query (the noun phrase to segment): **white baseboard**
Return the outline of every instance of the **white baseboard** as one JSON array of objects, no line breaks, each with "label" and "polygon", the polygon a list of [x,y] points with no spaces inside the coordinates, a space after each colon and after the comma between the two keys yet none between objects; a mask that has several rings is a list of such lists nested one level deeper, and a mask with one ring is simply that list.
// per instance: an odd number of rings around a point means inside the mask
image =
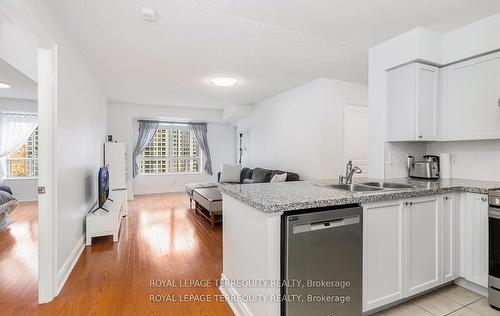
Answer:
[{"label": "white baseboard", "polygon": [[487,297],[489,296],[488,289],[479,285],[476,284],[468,281],[463,278],[459,278],[455,280],[454,283],[460,286],[470,290],[476,293],[484,296]]},{"label": "white baseboard", "polygon": [[238,300],[233,299],[239,295],[234,287],[227,287],[222,285],[229,284],[228,279],[221,273],[221,285],[219,289],[223,296],[225,297],[226,301],[236,316],[253,316],[250,310],[246,306],[244,301]]},{"label": "white baseboard", "polygon": [[77,262],[79,258],[85,247],[85,236],[82,236],[77,243],[74,248],[70,255],[67,259],[57,275],[57,285],[56,292],[55,296],[59,295],[60,292],[64,286],[69,276]]}]

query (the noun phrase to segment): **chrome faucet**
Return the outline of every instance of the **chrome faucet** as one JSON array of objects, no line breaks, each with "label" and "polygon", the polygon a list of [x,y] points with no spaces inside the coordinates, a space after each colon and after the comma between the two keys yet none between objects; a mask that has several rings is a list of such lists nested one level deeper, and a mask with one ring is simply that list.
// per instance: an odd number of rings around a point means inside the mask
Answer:
[{"label": "chrome faucet", "polygon": [[358,174],[362,172],[361,168],[352,165],[352,160],[351,160],[347,163],[346,168],[346,172],[345,176],[339,176],[339,183],[352,184],[352,180],[354,173],[358,173]]}]

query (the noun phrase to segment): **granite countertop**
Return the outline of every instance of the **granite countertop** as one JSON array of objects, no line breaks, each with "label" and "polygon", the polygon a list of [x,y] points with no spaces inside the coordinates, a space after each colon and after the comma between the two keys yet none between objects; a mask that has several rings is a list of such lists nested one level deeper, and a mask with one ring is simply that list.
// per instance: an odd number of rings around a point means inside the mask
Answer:
[{"label": "granite countertop", "polygon": [[[242,202],[266,213],[273,213],[304,209],[351,204],[358,204],[389,200],[403,199],[428,195],[456,192],[465,192],[487,194],[489,189],[500,188],[500,182],[481,181],[462,179],[441,179],[437,181],[426,181],[405,179],[386,179],[385,182],[394,182],[413,185],[415,188],[365,192],[353,192],[322,186],[326,184],[335,184],[339,182],[333,180],[329,181],[325,180],[316,182],[306,181],[274,183],[239,184],[219,184],[220,191]],[[382,181],[375,179],[357,179],[353,182]]]}]

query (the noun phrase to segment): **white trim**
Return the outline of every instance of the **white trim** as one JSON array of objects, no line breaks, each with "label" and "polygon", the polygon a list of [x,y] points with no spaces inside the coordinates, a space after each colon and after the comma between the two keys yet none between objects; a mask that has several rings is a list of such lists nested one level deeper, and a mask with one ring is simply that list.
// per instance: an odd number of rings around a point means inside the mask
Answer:
[{"label": "white trim", "polygon": [[254,316],[246,306],[242,300],[234,299],[239,296],[237,290],[233,287],[226,287],[222,285],[227,284],[231,284],[228,279],[222,272],[221,277],[221,284],[219,288],[220,291],[226,300],[231,309],[236,316]]},{"label": "white trim", "polygon": [[83,235],[78,241],[70,255],[59,271],[57,275],[57,282],[56,295],[58,295],[62,289],[72,271],[75,266],[85,247],[85,236]]}]

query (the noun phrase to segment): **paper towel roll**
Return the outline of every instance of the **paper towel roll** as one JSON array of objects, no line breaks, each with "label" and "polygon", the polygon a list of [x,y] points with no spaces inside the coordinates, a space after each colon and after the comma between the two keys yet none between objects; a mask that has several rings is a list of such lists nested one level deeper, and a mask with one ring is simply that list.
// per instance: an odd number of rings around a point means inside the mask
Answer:
[{"label": "paper towel roll", "polygon": [[445,178],[443,179],[451,178],[451,157],[450,153],[440,153],[440,178]]}]

